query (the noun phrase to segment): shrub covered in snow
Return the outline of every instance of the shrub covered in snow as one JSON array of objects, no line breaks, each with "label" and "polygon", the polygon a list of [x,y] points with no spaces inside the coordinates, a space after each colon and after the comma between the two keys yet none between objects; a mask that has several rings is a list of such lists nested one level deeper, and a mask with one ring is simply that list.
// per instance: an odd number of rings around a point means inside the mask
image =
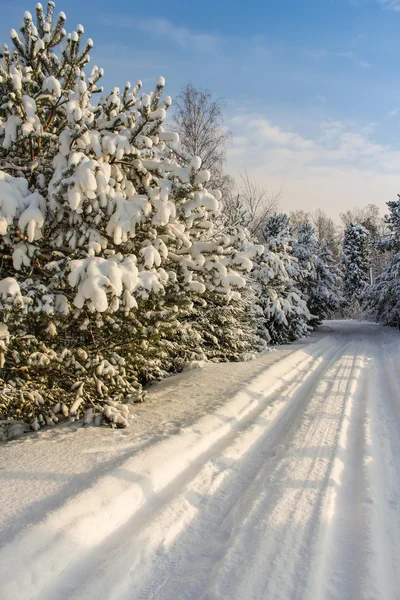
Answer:
[{"label": "shrub covered in snow", "polygon": [[[38,3],[35,22],[27,11],[20,32],[12,30],[13,51],[4,46],[0,54],[0,314],[1,416],[29,421],[34,429],[57,422],[60,416],[78,418],[85,414],[87,422],[104,418],[114,425],[127,426],[129,410],[120,402],[141,400],[141,383],[169,371],[180,352],[194,307],[217,295],[216,306],[231,303],[235,311],[245,310],[246,296],[241,294],[256,248],[244,254],[236,234],[223,233],[216,217],[219,210],[220,191],[206,189],[210,174],[201,168],[201,160],[195,156],[187,167],[179,165],[167,153],[165,144],[177,142],[177,134],[166,131],[163,124],[172,99],[163,95],[165,79],[159,77],[152,92],[142,92],[142,82],[115,89],[104,95],[99,83],[103,73],[97,66],[87,71],[93,40],[85,39],[82,25],[67,35],[64,12],[54,17],[54,2],[48,2],[46,12]],[[218,328],[232,328],[234,316],[224,321],[221,310]],[[206,338],[203,328],[199,333],[203,352]]]}]

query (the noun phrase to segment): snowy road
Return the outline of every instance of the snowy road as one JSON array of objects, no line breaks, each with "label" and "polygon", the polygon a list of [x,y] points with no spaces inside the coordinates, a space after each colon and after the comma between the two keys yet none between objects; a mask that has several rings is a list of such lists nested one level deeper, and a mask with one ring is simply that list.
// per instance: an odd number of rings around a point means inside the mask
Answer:
[{"label": "snowy road", "polygon": [[[278,351],[263,369],[260,361],[246,367],[246,377],[235,385],[208,380],[205,386],[229,389],[229,397],[192,423],[183,420],[166,423],[171,429],[148,443],[135,444],[127,437],[120,437],[111,460],[98,462],[93,458],[111,438],[100,430],[86,429],[79,440],[81,452],[93,462],[84,468],[73,432],[51,433],[49,437],[12,442],[0,448],[0,483],[19,480],[8,487],[6,513],[0,533],[0,600],[59,599],[228,600],[394,600],[400,598],[400,333],[372,324],[334,321],[309,342]],[[183,381],[187,390],[212,373],[227,374],[232,365],[218,365],[218,370],[191,374]],[[174,380],[163,392],[174,393]]]}]

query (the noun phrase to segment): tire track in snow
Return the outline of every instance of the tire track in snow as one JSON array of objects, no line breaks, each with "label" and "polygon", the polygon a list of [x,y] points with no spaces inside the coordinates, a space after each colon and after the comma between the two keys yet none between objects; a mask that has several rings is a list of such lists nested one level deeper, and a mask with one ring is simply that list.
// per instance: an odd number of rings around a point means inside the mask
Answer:
[{"label": "tire track in snow", "polygon": [[356,343],[355,363],[356,367],[348,383],[341,427],[338,442],[330,475],[330,484],[324,499],[323,518],[317,555],[311,570],[313,574],[308,594],[309,598],[323,598],[327,600],[352,600],[364,598],[374,598],[378,599],[379,595],[371,596],[368,587],[374,588],[373,578],[369,577],[370,550],[372,545],[369,485],[367,473],[367,466],[371,450],[368,443],[366,430],[368,386],[367,373],[370,365],[366,350],[369,345]]},{"label": "tire track in snow", "polygon": [[400,373],[400,338],[397,333],[371,324],[334,322],[332,333],[275,363],[218,409],[176,435],[135,453],[40,523],[34,523],[0,550],[0,600],[95,600],[201,600],[398,600],[400,585]]},{"label": "tire track in snow", "polygon": [[[252,496],[260,497],[264,494],[268,475],[296,431],[305,406],[332,369],[331,361],[342,356],[343,346],[338,350],[334,348],[324,356],[321,366],[309,379],[297,382],[289,393],[288,407],[296,404],[296,415],[294,409],[287,413],[287,423],[273,422],[273,428],[266,428],[262,414],[246,429],[238,434],[225,449],[218,449],[217,457],[206,462],[196,478],[180,491],[168,507],[157,516],[153,515],[147,527],[135,532],[136,540],[131,539],[110,558],[104,579],[107,583],[107,597],[116,599],[131,598],[134,589],[134,599],[179,598],[201,598],[215,563],[220,563],[232,544],[236,543],[234,521],[241,522],[246,531],[246,511],[241,506],[253,505]],[[83,595],[79,593],[76,597],[97,597],[90,582]],[[129,557],[139,555],[140,573]],[[246,594],[237,596],[230,590],[228,597],[249,598],[254,597]],[[341,361],[335,370],[334,378],[343,368]],[[194,564],[196,569],[196,582],[191,581]],[[151,548],[145,542],[149,539],[154,540]]]},{"label": "tire track in snow", "polygon": [[[335,352],[336,345],[327,337],[285,358],[256,379],[255,384],[242,392],[213,415],[207,416],[185,432],[144,452],[127,460],[123,466],[111,472],[98,483],[49,516],[47,520],[26,531],[12,543],[3,548],[0,553],[0,597],[5,599],[26,598],[69,598],[75,588],[79,589],[90,572],[99,564],[108,560],[110,552],[126,539],[126,530],[133,531],[144,521],[153,519],[155,513],[175,495],[176,491],[195,476],[209,456],[215,456],[234,438],[240,429],[250,424],[267,407],[269,421],[282,413],[286,423],[290,425],[292,412],[289,403],[280,395],[292,387],[300,386],[311,376],[317,377],[325,355]],[[172,463],[165,469],[165,459],[171,455]]]},{"label": "tire track in snow", "polygon": [[399,394],[400,380],[398,373],[400,354],[397,344],[391,344],[387,350],[382,343],[379,352],[371,351],[371,365],[368,373],[370,389],[368,397],[368,425],[367,430],[371,451],[371,460],[368,465],[370,481],[371,508],[372,516],[371,520],[374,543],[371,559],[371,571],[378,588],[380,600],[398,600],[400,585],[399,579],[400,567],[400,406]]},{"label": "tire track in snow", "polygon": [[[265,484],[261,482],[258,493],[263,499],[243,522],[242,539],[231,549],[231,556],[217,574],[214,590],[207,598],[224,598],[224,589],[233,598],[254,598],[283,599],[318,598],[305,592],[309,571],[320,567],[314,561],[317,553],[315,545],[323,514],[323,501],[327,488],[331,485],[330,478],[336,455],[344,414],[349,383],[356,367],[356,358],[350,355],[340,357],[325,373],[311,398],[305,417],[290,445]],[[239,580],[235,582],[235,572],[240,572],[240,566],[246,560],[250,567]],[[250,549],[250,555],[244,553],[246,549]]]}]

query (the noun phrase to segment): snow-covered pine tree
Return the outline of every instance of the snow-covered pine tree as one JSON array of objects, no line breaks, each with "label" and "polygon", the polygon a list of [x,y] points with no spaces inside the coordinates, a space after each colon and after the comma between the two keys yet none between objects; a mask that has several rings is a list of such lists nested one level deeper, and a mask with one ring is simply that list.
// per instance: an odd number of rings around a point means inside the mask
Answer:
[{"label": "snow-covered pine tree", "polygon": [[182,323],[194,300],[208,289],[222,291],[228,297],[244,284],[239,272],[250,267],[229,236],[223,237],[215,222],[221,193],[205,189],[210,173],[201,169],[201,160],[195,156],[185,168],[164,156],[165,143],[178,141],[177,134],[164,131],[163,122],[172,99],[162,98],[165,80],[160,76],[152,93],[141,93],[142,82],[112,91],[95,102],[102,70],[97,67],[86,73],[92,41],[83,42],[83,26],[66,35],[64,12],[54,18],[54,2],[48,2],[46,11],[37,4],[35,25],[30,13],[26,11],[20,33],[12,30],[13,51],[4,46],[0,58],[0,300],[1,416],[28,420],[34,429],[57,421],[61,415],[90,420],[105,418],[114,425],[127,426],[128,408],[120,402],[141,399],[141,382],[168,371],[181,339]]},{"label": "snow-covered pine tree", "polygon": [[319,241],[317,252],[317,258],[315,264],[315,278],[314,283],[310,287],[307,303],[310,313],[318,319],[314,321],[314,325],[320,324],[324,319],[331,318],[334,313],[340,309],[341,302],[342,277],[339,267],[333,258],[333,254],[329,247]]},{"label": "snow-covered pine tree", "polygon": [[376,278],[385,268],[388,256],[379,249],[380,245],[380,240],[385,238],[386,230],[386,222],[384,218],[380,217],[380,210],[378,206],[373,204],[369,204],[361,208],[356,207],[340,215],[346,228],[350,223],[362,225],[369,232],[368,247],[369,257],[372,280],[374,282]]},{"label": "snow-covered pine tree", "polygon": [[[180,351],[174,362],[175,367],[180,368],[188,361],[219,360],[239,360],[251,356],[253,352],[264,348],[264,343],[257,337],[255,324],[256,318],[253,313],[254,299],[252,289],[246,285],[247,281],[246,270],[253,268],[250,258],[255,257],[257,242],[250,240],[246,227],[248,219],[239,200],[233,207],[229,201],[231,197],[229,191],[232,186],[232,178],[223,173],[223,164],[225,156],[225,145],[231,134],[221,128],[223,102],[219,100],[212,100],[210,91],[195,88],[190,84],[183,88],[175,106],[173,129],[180,134],[179,144],[173,143],[167,144],[166,155],[178,161],[181,166],[186,166],[191,159],[191,154],[198,151],[211,175],[210,184],[222,191],[221,210],[213,225],[220,231],[219,242],[222,248],[232,244],[241,249],[236,258],[241,266],[242,276],[236,280],[241,293],[226,294],[226,288],[209,283],[204,294],[194,299],[189,313],[184,320],[184,331],[181,335]],[[204,230],[199,234],[204,238]]]},{"label": "snow-covered pine tree", "polygon": [[[318,246],[314,228],[307,218],[305,221],[299,224],[295,231],[296,238],[294,243],[292,252],[294,257],[297,258],[298,275],[297,276],[298,287],[310,311],[310,299],[316,276],[316,266]],[[311,312],[312,317],[309,324],[314,325],[318,322],[318,317]]]},{"label": "snow-covered pine tree", "polygon": [[293,255],[298,259],[299,275],[299,286],[312,317],[310,323],[314,327],[340,307],[340,300],[339,291],[341,287],[341,280],[339,270],[333,259],[332,254],[328,247],[317,240],[315,228],[307,220],[296,229],[297,239],[293,249]]},{"label": "snow-covered pine tree", "polygon": [[311,316],[301,292],[298,287],[298,283],[300,272],[297,259],[293,255],[293,245],[295,241],[289,218],[286,214],[279,213],[272,216],[268,219],[263,230],[265,241],[264,253],[258,261],[252,274],[254,281],[254,286],[263,318],[259,330],[259,334],[273,344],[279,344],[286,343],[307,335],[311,328],[309,324]]},{"label": "snow-covered pine tree", "polygon": [[215,361],[241,361],[253,358],[255,353],[265,349],[266,345],[257,334],[258,317],[254,309],[256,302],[254,291],[245,286],[238,295],[227,299],[225,294],[217,292],[207,292],[195,300],[192,311],[186,322],[185,336],[183,338],[183,351],[179,352],[177,364],[179,370],[185,363],[208,360]]},{"label": "snow-covered pine tree", "polygon": [[382,273],[376,279],[376,283],[372,286],[370,295],[371,307],[376,319],[383,324],[400,328],[400,195],[396,201],[391,201],[387,203],[389,214],[385,216],[385,221],[387,226],[388,232],[384,238],[379,241],[377,248],[380,252],[390,256],[390,257]]},{"label": "snow-covered pine tree", "polygon": [[[196,339],[193,332],[197,334],[204,357],[210,360],[239,361],[254,356],[254,352],[263,350],[267,346],[257,334],[257,327],[259,319],[255,310],[256,298],[254,290],[248,285],[249,274],[253,268],[255,257],[263,252],[263,246],[254,244],[247,230],[240,226],[225,229],[221,242],[223,245],[228,238],[238,251],[231,264],[240,266],[241,274],[239,279],[235,277],[234,281],[238,289],[227,296],[223,288],[210,284],[203,296],[194,301],[195,306],[190,318],[191,328],[191,339]],[[223,265],[221,273],[225,276]]]},{"label": "snow-covered pine tree", "polygon": [[[220,229],[220,235],[217,239],[221,250],[228,248],[228,255],[215,266],[211,261],[206,268],[218,271],[220,279],[214,273],[206,283],[205,293],[194,298],[191,306],[182,323],[180,350],[174,362],[179,371],[187,362],[208,360],[217,361],[233,361],[244,360],[254,356],[254,352],[264,350],[267,344],[257,335],[257,323],[259,319],[254,308],[256,303],[254,291],[249,283],[250,272],[253,268],[255,257],[263,251],[263,246],[255,244],[246,229],[240,226],[227,227],[220,215],[214,220]],[[237,289],[227,292],[225,285],[220,284],[226,277]],[[226,266],[228,264],[237,269],[237,273],[228,273]],[[231,251],[231,247],[235,247],[235,257]]]},{"label": "snow-covered pine tree", "polygon": [[350,223],[346,228],[344,233],[343,248],[343,298],[345,311],[348,316],[356,316],[360,314],[363,297],[367,291],[370,277],[370,267],[368,247],[369,233],[362,225]]}]

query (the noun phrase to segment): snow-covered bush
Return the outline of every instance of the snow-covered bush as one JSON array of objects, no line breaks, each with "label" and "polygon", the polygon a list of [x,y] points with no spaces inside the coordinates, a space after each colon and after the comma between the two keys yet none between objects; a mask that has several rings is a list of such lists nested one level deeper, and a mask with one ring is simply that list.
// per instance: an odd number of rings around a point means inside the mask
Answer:
[{"label": "snow-covered bush", "polygon": [[252,275],[254,279],[254,286],[262,316],[262,321],[259,334],[273,344],[286,343],[304,336],[311,330],[309,323],[311,316],[299,286],[299,281],[301,273],[297,257],[293,257],[293,247],[295,240],[289,218],[286,214],[275,214],[268,219],[263,230],[265,241],[264,251],[257,263]]},{"label": "snow-covered bush", "polygon": [[186,319],[201,298],[218,293],[218,302],[243,301],[240,292],[246,282],[240,273],[249,271],[252,262],[242,254],[235,235],[223,234],[216,218],[219,210],[220,191],[206,189],[209,172],[201,169],[201,160],[195,156],[187,167],[179,165],[165,153],[166,142],[177,142],[177,134],[166,131],[163,124],[172,99],[163,96],[165,80],[160,76],[153,91],[143,94],[141,81],[104,94],[98,84],[104,72],[96,66],[87,71],[93,40],[83,41],[84,29],[80,24],[74,32],[66,34],[64,12],[54,18],[54,3],[49,1],[45,12],[40,4],[36,6],[36,24],[27,11],[20,32],[11,31],[13,51],[4,46],[0,54],[0,302],[1,416],[29,421],[34,429],[57,421],[61,416],[80,417],[85,413],[87,422],[104,418],[118,427],[128,425],[128,409],[120,402],[141,400],[141,384],[173,368],[174,357],[180,353]]}]

